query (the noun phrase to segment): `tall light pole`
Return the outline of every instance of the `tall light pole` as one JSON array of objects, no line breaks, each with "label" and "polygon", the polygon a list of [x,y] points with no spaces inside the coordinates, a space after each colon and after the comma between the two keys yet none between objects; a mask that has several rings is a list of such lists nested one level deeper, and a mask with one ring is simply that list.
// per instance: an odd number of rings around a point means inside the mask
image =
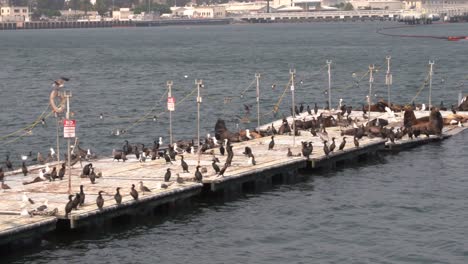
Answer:
[{"label": "tall light pole", "polygon": [[331,65],[332,61],[331,60],[327,60],[326,62],[328,67],[328,101],[330,111],[332,109],[331,94]]},{"label": "tall light pole", "polygon": [[174,104],[174,102],[172,96],[172,89],[173,81],[171,80],[169,81],[167,81],[168,93],[168,103],[169,119],[169,126],[170,142],[171,146],[173,144],[172,129],[172,112],[174,109],[169,106],[170,102],[169,101],[169,100],[173,100],[172,101],[171,103]]},{"label": "tall light pole", "polygon": [[[72,193],[71,186],[71,156],[70,141],[70,137],[68,137],[67,140],[67,148],[68,168],[68,193],[70,194]],[[64,95],[66,99],[67,106],[66,119],[69,120],[70,118],[70,99],[72,96],[71,90],[70,92],[66,92],[65,90]]]},{"label": "tall light pole", "polygon": [[260,125],[260,107],[259,103],[260,95],[260,82],[259,80],[261,75],[258,73],[255,74],[256,82],[256,91],[257,109],[257,126],[259,129]]},{"label": "tall light pole", "polygon": [[388,104],[390,108],[391,102],[391,96],[390,87],[392,84],[392,74],[390,72],[390,64],[391,56],[387,56],[386,58],[387,62],[387,66],[386,81],[388,96]]},{"label": "tall light pole", "polygon": [[369,94],[368,103],[369,121],[371,120],[371,113],[372,95],[372,85],[374,80],[373,77],[373,72],[374,68],[375,68],[373,64],[371,65],[369,65]]},{"label": "tall light pole", "polygon": [[295,91],[294,82],[295,84],[294,80],[296,71],[295,69],[290,69],[290,76],[291,86],[290,86],[292,97],[292,114],[293,122],[292,126],[293,130],[293,146],[295,146],[296,127],[295,124],[295,96],[294,89]]},{"label": "tall light pole", "polygon": [[429,61],[430,70],[429,71],[429,96],[428,109],[430,110],[432,106],[432,83],[433,69],[434,61]]},{"label": "tall light pole", "polygon": [[59,136],[59,123],[58,114],[59,113],[55,112],[56,124],[56,140],[57,156],[57,160],[60,164],[60,146],[59,141],[60,143]]},{"label": "tall light pole", "polygon": [[202,97],[200,95],[200,88],[202,88],[203,82],[202,80],[195,80],[195,83],[197,87],[197,146],[198,150],[196,151],[200,152],[200,112],[200,106],[202,101]]}]

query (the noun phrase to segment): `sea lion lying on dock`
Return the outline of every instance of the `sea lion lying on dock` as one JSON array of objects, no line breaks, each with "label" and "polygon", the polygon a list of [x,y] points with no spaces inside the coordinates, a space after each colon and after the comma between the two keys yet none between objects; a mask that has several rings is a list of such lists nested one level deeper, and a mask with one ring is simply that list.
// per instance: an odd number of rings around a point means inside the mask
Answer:
[{"label": "sea lion lying on dock", "polygon": [[215,125],[215,136],[217,140],[222,140],[227,139],[231,142],[241,142],[239,133],[234,133],[230,132],[227,128],[224,120],[220,119],[218,119]]},{"label": "sea lion lying on dock", "polygon": [[442,129],[444,125],[444,120],[441,115],[438,108],[434,107],[431,110],[429,117],[425,117],[417,119],[414,113],[414,111],[408,108],[405,110],[404,117],[404,124],[403,122],[405,128],[411,128],[413,132],[416,131],[420,131],[431,135],[435,135],[440,136],[442,132]]}]

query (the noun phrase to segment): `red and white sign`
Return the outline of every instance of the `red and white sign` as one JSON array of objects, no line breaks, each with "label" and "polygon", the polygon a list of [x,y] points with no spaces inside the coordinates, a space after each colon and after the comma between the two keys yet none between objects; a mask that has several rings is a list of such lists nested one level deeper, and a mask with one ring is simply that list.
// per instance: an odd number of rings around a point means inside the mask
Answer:
[{"label": "red and white sign", "polygon": [[75,136],[76,120],[69,120],[65,119],[63,122],[64,126],[64,138],[74,138]]},{"label": "red and white sign", "polygon": [[169,111],[175,111],[175,97],[168,97],[167,102],[167,107]]}]

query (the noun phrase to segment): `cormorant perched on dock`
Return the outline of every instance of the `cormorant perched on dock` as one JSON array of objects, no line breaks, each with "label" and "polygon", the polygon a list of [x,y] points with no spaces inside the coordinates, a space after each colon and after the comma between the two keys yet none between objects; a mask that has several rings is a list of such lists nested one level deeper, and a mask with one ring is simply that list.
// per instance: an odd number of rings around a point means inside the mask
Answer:
[{"label": "cormorant perched on dock", "polygon": [[243,153],[244,155],[249,156],[252,152],[251,148],[247,146],[246,148],[245,146],[245,149]]},{"label": "cormorant perched on dock", "polygon": [[274,137],[275,136],[271,136],[271,140],[269,144],[268,150],[273,150],[275,144]]},{"label": "cormorant perched on dock", "polygon": [[199,165],[196,167],[195,178],[196,181],[201,183],[203,178],[203,176],[201,172],[199,170],[200,166]]},{"label": "cormorant perched on dock", "polygon": [[343,150],[346,144],[346,137],[343,137],[343,141],[341,143],[339,147],[339,150]]},{"label": "cormorant perched on dock", "polygon": [[172,162],[170,156],[168,155],[166,149],[164,152],[164,158],[166,162],[166,164],[172,164]]},{"label": "cormorant perched on dock", "polygon": [[288,148],[287,157],[292,157],[293,155],[289,147]]},{"label": "cormorant perched on dock", "polygon": [[324,152],[327,158],[328,158],[330,152],[329,148],[327,144],[327,143],[326,139],[323,143],[324,144],[323,149]]},{"label": "cormorant perched on dock", "polygon": [[3,183],[4,178],[4,174],[3,169],[4,168],[0,167],[0,181],[2,181]]},{"label": "cormorant perched on dock", "polygon": [[58,178],[57,175],[56,167],[53,167],[51,172],[50,175],[51,180],[55,181],[56,178]]},{"label": "cormorant perched on dock", "polygon": [[63,180],[63,178],[65,174],[66,170],[65,167],[65,163],[62,163],[62,165],[60,169],[58,174],[58,178],[61,180]]},{"label": "cormorant perched on dock", "polygon": [[7,153],[6,157],[6,161],[5,162],[6,166],[10,171],[13,170],[13,166],[10,160],[9,161],[9,156]]},{"label": "cormorant perched on dock", "polygon": [[85,199],[85,194],[83,188],[85,186],[81,185],[80,186],[80,200],[79,204],[81,207],[84,203]]},{"label": "cormorant perched on dock", "polygon": [[104,200],[102,196],[103,191],[99,191],[98,196],[96,200],[97,208],[98,206],[99,210],[102,210],[104,204]]},{"label": "cormorant perched on dock", "polygon": [[68,214],[72,211],[73,207],[73,195],[69,195],[68,198],[69,200],[65,207],[65,217],[68,218]]},{"label": "cormorant perched on dock", "polygon": [[274,125],[272,122],[271,129],[273,135],[278,134],[278,132],[274,126]]},{"label": "cormorant perched on dock", "polygon": [[94,173],[94,169],[95,168],[91,167],[91,171],[88,177],[89,177],[90,180],[92,184],[95,184],[96,176],[95,171]]},{"label": "cormorant perched on dock", "polygon": [[221,169],[218,174],[218,176],[224,176],[224,174],[226,170],[229,165],[230,164],[225,163],[225,165]]},{"label": "cormorant perched on dock", "polygon": [[82,172],[82,176],[85,176],[86,177],[90,175],[91,169],[93,167],[92,163],[90,163],[86,165],[83,168]]},{"label": "cormorant perched on dock", "polygon": [[316,116],[318,112],[318,108],[317,103],[314,103],[314,113]]},{"label": "cormorant perched on dock", "polygon": [[216,163],[217,162],[216,159],[213,159],[212,162],[212,166],[215,171],[216,175],[217,174],[220,172],[220,168],[219,167]]},{"label": "cormorant perched on dock", "polygon": [[302,142],[302,155],[308,159],[309,159],[310,156],[313,150],[313,147],[311,142],[307,143],[308,142]]},{"label": "cormorant perched on dock", "polygon": [[311,110],[308,104],[306,109],[309,115],[313,115],[312,114]]},{"label": "cormorant perched on dock", "polygon": [[334,150],[336,146],[335,141],[335,137],[332,137],[332,143],[329,147],[330,152],[331,154]]},{"label": "cormorant perched on dock", "polygon": [[359,142],[357,138],[358,137],[354,137],[354,144],[356,148],[359,148]]},{"label": "cormorant perched on dock", "polygon": [[122,149],[124,154],[127,155],[131,153],[132,153],[132,147],[129,143],[128,140],[125,140],[124,143],[126,144],[124,144]]},{"label": "cormorant perched on dock", "polygon": [[301,103],[299,109],[299,113],[302,113],[304,109],[303,103]]},{"label": "cormorant perched on dock", "polygon": [[151,192],[151,191],[148,187],[144,186],[143,182],[141,180],[140,182],[140,187],[139,187],[141,192],[144,194],[146,192]]},{"label": "cormorant perched on dock", "polygon": [[115,193],[114,198],[117,204],[120,205],[122,201],[122,197],[120,193],[120,187],[117,187],[116,190],[116,195]]},{"label": "cormorant perched on dock", "polygon": [[299,108],[297,106],[296,104],[294,110],[296,115],[299,115],[300,113]]},{"label": "cormorant perched on dock", "polygon": [[[181,164],[183,171],[184,172],[185,172],[189,173],[188,166],[188,164],[184,161],[184,157],[185,156],[181,155]],[[169,169],[168,170],[169,172]]]},{"label": "cormorant perched on dock", "polygon": [[134,200],[138,200],[138,193],[135,189],[135,185],[133,183],[132,185],[130,195],[132,196]]},{"label": "cormorant perched on dock", "polygon": [[172,161],[176,161],[175,156],[176,158],[177,153],[171,145],[168,145],[168,150],[170,158]]},{"label": "cormorant perched on dock", "polygon": [[171,177],[171,173],[170,168],[167,168],[167,172],[165,173],[164,180],[165,182],[169,182],[169,181]]},{"label": "cormorant perched on dock", "polygon": [[25,162],[22,162],[22,172],[24,176],[27,176],[28,172],[27,166],[26,166]]},{"label": "cormorant perched on dock", "polygon": [[73,200],[72,204],[72,208],[76,210],[77,210],[78,206],[80,202],[80,194],[78,193],[77,192]]}]

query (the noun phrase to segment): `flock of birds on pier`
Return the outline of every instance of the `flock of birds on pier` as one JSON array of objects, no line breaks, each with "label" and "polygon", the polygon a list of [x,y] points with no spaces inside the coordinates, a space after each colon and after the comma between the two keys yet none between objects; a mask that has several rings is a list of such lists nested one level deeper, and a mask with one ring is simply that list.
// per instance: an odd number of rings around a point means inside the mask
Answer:
[{"label": "flock of birds on pier", "polygon": [[[413,110],[426,110],[424,104],[418,106],[414,104],[405,107],[380,101],[371,107],[362,105],[362,119],[351,118],[352,107],[344,105],[341,98],[337,110],[332,109],[327,105],[320,113],[317,104],[312,108],[301,104],[290,111],[296,118],[292,125],[287,118],[283,118],[278,130],[273,123],[264,130],[242,130],[234,133],[228,130],[223,120],[218,120],[215,126],[215,136],[207,134],[203,142],[195,144],[194,140],[188,141],[181,140],[163,147],[162,137],[153,141],[153,145],[149,147],[142,144],[131,144],[126,139],[121,149],[113,149],[112,154],[112,161],[123,162],[128,160],[129,155],[134,155],[136,160],[142,164],[150,160],[163,159],[167,167],[160,188],[165,190],[174,183],[183,184],[186,180],[203,183],[203,175],[209,170],[198,163],[192,170],[184,159],[184,155],[211,155],[211,166],[215,175],[221,178],[232,165],[234,154],[232,143],[265,137],[270,137],[267,151],[274,151],[276,146],[275,135],[300,135],[305,132],[320,139],[323,145],[323,152],[326,158],[338,151],[344,151],[347,143],[347,138],[352,138],[355,149],[360,147],[359,140],[365,136],[370,137],[381,137],[393,143],[406,135],[410,138],[422,136],[440,135],[443,125],[447,122],[442,117],[437,107],[430,109],[429,120],[416,119]],[[59,164],[60,168],[54,166],[50,167],[49,163],[57,159],[54,149],[50,148],[48,156],[44,159],[40,152],[34,160],[31,153],[21,156],[22,163],[21,168],[22,175],[27,176],[29,172],[26,161],[30,160],[39,164],[45,164],[45,168],[40,168],[37,177],[22,184],[29,184],[46,181],[62,180],[66,173],[65,163]],[[66,218],[73,211],[84,205],[86,195],[82,184],[79,191],[74,195],[69,195],[65,210]],[[73,165],[78,162],[89,161],[98,157],[89,150],[81,149],[77,143],[72,152]],[[80,177],[89,179],[91,184],[98,184],[98,179],[102,177],[102,173],[95,168],[92,163],[87,163],[83,168]],[[287,149],[286,157],[292,157],[303,156],[309,160],[314,152],[313,141],[301,141],[301,153],[293,154],[291,148]],[[138,190],[135,183],[131,184],[128,193],[134,200],[138,200],[140,194],[152,193],[151,189],[144,185],[143,181],[138,181]],[[194,178],[186,179],[176,173],[176,179],[172,181],[172,167],[176,161],[179,156],[182,173],[192,174]],[[245,146],[243,153],[246,158],[246,163],[251,166],[257,165],[254,152],[250,146]],[[397,112],[404,112],[403,126],[396,128],[389,126],[395,118]],[[341,142],[334,136],[328,137],[327,127],[340,127],[341,133]],[[99,210],[103,210],[105,201],[103,194],[108,194],[102,190],[97,193],[96,205]],[[387,113],[388,119],[378,118],[369,121],[369,107],[371,111]],[[122,187],[115,188],[114,199],[117,205],[121,205],[123,200]],[[1,189],[7,190],[11,188],[4,182],[4,169],[0,166],[0,175]],[[6,155],[5,166],[11,172],[14,168],[9,155]],[[37,212],[47,211],[47,199],[41,206],[33,210]],[[35,204],[24,193],[23,203]],[[455,120],[460,126],[467,118],[449,120],[450,124]],[[457,109],[452,106],[452,112],[455,116]],[[219,161],[222,155],[224,159],[224,165]],[[220,156],[216,156],[216,148]]]}]

